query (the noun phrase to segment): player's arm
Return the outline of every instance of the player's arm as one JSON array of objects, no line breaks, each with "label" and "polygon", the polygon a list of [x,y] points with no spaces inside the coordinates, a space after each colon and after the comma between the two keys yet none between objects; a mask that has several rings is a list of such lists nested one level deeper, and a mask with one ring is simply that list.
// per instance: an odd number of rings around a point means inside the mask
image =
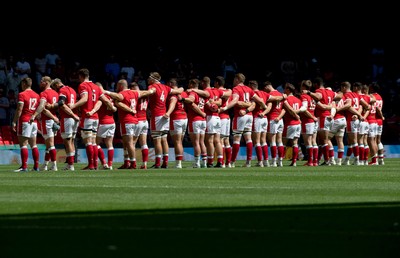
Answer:
[{"label": "player's arm", "polygon": [[233,107],[238,103],[239,99],[239,95],[237,94],[233,94],[232,96],[232,100],[224,107],[222,107],[220,111],[222,112],[227,110]]},{"label": "player's arm", "polygon": [[290,115],[298,120],[299,120],[299,117],[296,110],[294,110],[290,104],[286,101],[284,101],[283,104],[284,109],[290,114]]},{"label": "player's arm", "polygon": [[47,100],[42,98],[41,97],[40,102],[34,113],[30,118],[30,122],[33,122],[39,114],[41,114],[45,108],[45,106],[47,102]]},{"label": "player's arm", "polygon": [[219,98],[216,100],[211,100],[210,98],[210,103],[213,104],[217,105],[219,108],[222,104],[222,100],[223,99]]},{"label": "player's arm", "polygon": [[226,99],[230,97],[231,97],[232,93],[232,90],[230,89],[226,90],[224,90],[222,96],[221,94],[221,98]]},{"label": "player's arm", "polygon": [[139,98],[142,98],[147,97],[154,94],[155,92],[155,90],[153,89],[149,89],[151,90],[142,90],[138,91]]},{"label": "player's arm", "polygon": [[317,92],[314,92],[308,91],[305,93],[309,95],[316,101],[320,101],[322,98],[322,94]]},{"label": "player's arm", "polygon": [[256,103],[252,101],[251,103],[250,101],[251,105],[246,109],[246,113],[251,112],[254,110],[257,104]]},{"label": "player's arm", "polygon": [[[86,113],[86,116],[89,117],[96,113],[100,108],[103,104],[104,103],[100,100],[98,100],[92,110]],[[115,108],[112,104],[111,106],[114,108]]]},{"label": "player's arm", "polygon": [[84,93],[81,93],[79,101],[74,104],[70,104],[69,106],[71,109],[75,109],[81,106],[87,102],[88,100],[88,93],[86,92],[82,92]]},{"label": "player's arm", "polygon": [[363,98],[361,100],[360,98],[360,103],[364,110],[369,110],[370,108],[369,102],[368,104]]},{"label": "player's arm", "polygon": [[176,106],[177,100],[177,98],[175,97],[171,98],[170,99],[168,109],[164,116],[164,117],[169,118],[171,114],[174,110]]},{"label": "player's arm", "polygon": [[376,112],[378,116],[379,119],[379,117],[383,119],[381,120],[385,120],[385,118],[383,114],[382,109],[378,107],[376,107]]},{"label": "player's arm", "polygon": [[176,89],[171,89],[170,94],[177,95],[177,94],[181,94],[184,90],[184,88],[182,87],[180,87]]},{"label": "player's arm", "polygon": [[247,108],[251,106],[253,102],[243,101],[238,101],[236,105],[237,107],[242,108]]},{"label": "player's arm", "polygon": [[267,100],[267,102],[281,101],[285,98],[284,97],[283,95],[278,96],[272,95],[271,94]]},{"label": "player's arm", "polygon": [[132,109],[124,103],[120,102],[121,101],[117,101],[116,100],[115,105],[122,110],[124,110],[124,111],[129,113],[136,114],[136,110]]},{"label": "player's arm", "polygon": [[207,91],[199,89],[190,89],[190,91],[192,91],[196,93],[200,96],[204,98],[208,98],[210,97],[210,93]]},{"label": "player's arm", "polygon": [[49,118],[53,120],[54,120],[54,122],[58,124],[59,122],[59,121],[58,117],[53,114],[52,112],[47,109],[43,109],[42,114],[43,114]]},{"label": "player's arm", "polygon": [[262,109],[266,109],[267,107],[265,103],[264,104],[264,99],[260,97],[256,94],[254,94],[252,98],[252,100],[253,100],[258,104],[259,104]]},{"label": "player's arm", "polygon": [[274,119],[275,121],[279,121],[281,118],[282,120],[282,118],[286,113],[286,109],[282,108],[282,109],[279,115],[277,115],[279,116]]},{"label": "player's arm", "polygon": [[260,114],[261,118],[262,117],[269,113],[272,107],[272,102],[268,102],[267,104],[267,108],[263,110]]},{"label": "player's arm", "polygon": [[193,103],[191,103],[190,108],[191,108],[198,114],[203,117],[206,117],[206,113],[201,110],[198,106],[197,104]]},{"label": "player's arm", "polygon": [[18,102],[16,110],[14,116],[12,124],[13,131],[17,132],[16,126],[19,119],[22,113],[22,111],[24,104],[23,102]]},{"label": "player's arm", "polygon": [[76,115],[69,106],[65,104],[66,100],[67,100],[65,96],[61,95],[59,96],[59,100],[58,102],[53,104],[54,106],[58,106],[58,108],[65,112],[68,115],[72,117],[75,121],[79,121],[80,120],[79,116]]},{"label": "player's arm", "polygon": [[[318,101],[317,103],[316,101],[316,104],[320,109],[325,110],[330,110],[332,109],[332,105],[322,104],[322,103]],[[347,108],[346,106],[346,110],[347,109],[352,105],[350,103]]]},{"label": "player's arm", "polygon": [[179,101],[189,104],[193,103],[195,100],[194,96],[190,95],[186,98],[182,97],[180,96],[182,95],[178,95],[178,97]]},{"label": "player's arm", "polygon": [[123,99],[124,98],[122,94],[114,92],[106,91],[104,91],[104,95],[105,94],[109,96],[113,99],[119,102],[121,102]]},{"label": "player's arm", "polygon": [[[99,105],[96,110],[91,114],[93,114],[98,111],[98,109],[102,106],[100,105],[104,104],[106,105],[108,110],[112,110],[114,112],[117,110],[115,106],[113,104],[111,100],[104,95],[106,94],[101,94],[99,98],[99,100],[98,102],[96,102],[94,109],[96,108],[96,105]],[[98,104],[99,101],[102,103],[103,104]]]}]

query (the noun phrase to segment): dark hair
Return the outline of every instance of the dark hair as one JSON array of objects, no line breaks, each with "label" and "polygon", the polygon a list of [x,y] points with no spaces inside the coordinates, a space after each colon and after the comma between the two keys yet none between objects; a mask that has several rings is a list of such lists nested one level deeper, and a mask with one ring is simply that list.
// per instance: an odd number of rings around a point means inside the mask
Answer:
[{"label": "dark hair", "polygon": [[83,68],[79,70],[78,73],[79,76],[83,76],[84,78],[88,78],[89,76],[89,70],[87,68]]},{"label": "dark hair", "polygon": [[292,93],[296,92],[294,91],[296,90],[294,85],[290,83],[286,83],[284,88],[287,89]]},{"label": "dark hair", "polygon": [[314,77],[313,84],[315,84],[320,86],[324,85],[324,81],[323,81],[322,77],[316,77],[315,79]]},{"label": "dark hair", "polygon": [[223,86],[225,84],[225,80],[223,76],[218,76],[215,78],[215,82],[219,83],[217,84]]}]

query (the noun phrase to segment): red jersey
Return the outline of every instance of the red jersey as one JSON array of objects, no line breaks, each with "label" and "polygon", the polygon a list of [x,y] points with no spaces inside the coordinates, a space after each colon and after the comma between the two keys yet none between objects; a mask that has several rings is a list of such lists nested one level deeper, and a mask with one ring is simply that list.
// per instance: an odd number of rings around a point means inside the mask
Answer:
[{"label": "red jersey", "polygon": [[[195,100],[192,102],[198,106],[200,110],[204,112],[204,108],[205,100],[203,97],[201,97],[196,93],[192,91],[192,92],[189,93],[189,96],[193,96]],[[198,114],[190,107],[188,107],[187,110],[188,111],[187,115],[190,121],[205,121],[206,119]]]},{"label": "red jersey", "polygon": [[[375,110],[375,112],[378,107],[381,111],[382,110],[383,104],[383,100],[380,94],[376,93],[371,94],[375,97],[376,101],[374,104]],[[382,125],[383,124],[382,117],[381,117],[378,115],[376,115],[376,120],[378,124],[378,125]]]},{"label": "red jersey", "polygon": [[[334,117],[334,119],[345,118],[346,116],[346,111],[344,110],[340,110],[342,111],[337,111]],[[338,109],[343,107],[344,105],[345,99],[344,95],[336,104],[336,108]]]},{"label": "red jersey", "polygon": [[[376,109],[375,105],[371,105],[371,97],[372,96],[363,94],[362,97],[369,105],[370,107],[369,113],[366,120],[369,123],[377,123],[376,118]],[[363,114],[368,111],[366,111],[364,108],[363,113]]]},{"label": "red jersey", "polygon": [[[226,110],[220,113],[219,114],[220,119],[225,119],[230,118],[229,111],[230,110]],[[230,98],[222,98],[222,103],[220,107],[222,108],[223,107],[227,106],[229,102],[230,101],[232,100],[232,96],[228,97]],[[219,89],[223,91],[221,92],[225,92],[229,90],[227,89]]]},{"label": "red jersey", "polygon": [[[204,90],[210,93],[210,95],[209,99],[211,99],[215,101],[219,100],[223,94],[223,91],[216,88],[213,88],[209,87]],[[219,116],[218,111],[215,111],[215,112],[209,109],[207,105],[205,107],[205,112],[207,116]]]},{"label": "red jersey", "polygon": [[[288,104],[296,111],[299,110],[302,105],[302,103],[300,99],[292,95],[289,95],[285,101]],[[294,117],[288,112],[286,112],[284,116],[284,122],[285,126],[302,124],[301,123],[301,120],[298,120]]]},{"label": "red jersey", "polygon": [[[322,104],[329,105],[333,102],[335,97],[336,97],[336,93],[330,89],[320,88],[315,91],[316,93],[320,93],[322,96],[323,97],[319,100],[321,103]],[[325,117],[330,116],[331,112],[330,110],[326,110],[322,109],[317,106],[315,111],[315,115],[318,117]]]},{"label": "red jersey", "polygon": [[[239,97],[238,101],[249,102],[250,102],[255,94],[253,90],[249,87],[245,85],[241,84],[235,86],[232,91],[232,95],[238,95]],[[242,110],[246,110],[246,108],[240,108],[239,106],[235,105],[234,108],[234,117],[238,117],[240,116],[239,112]],[[252,115],[251,111],[246,114],[251,115]]]},{"label": "red jersey", "polygon": [[[40,93],[40,99],[42,99],[46,101],[47,103],[52,104],[57,103],[58,101],[59,95],[56,91],[51,88],[48,88],[46,89]],[[43,115],[41,116],[42,120],[50,120],[50,118],[45,115]],[[54,109],[50,109],[52,110],[49,110],[52,114],[56,116],[56,113]]]},{"label": "red jersey", "polygon": [[[356,110],[358,110],[360,107],[360,99],[359,94],[358,94],[354,92],[347,92],[343,94],[345,101],[345,102],[349,100],[351,101],[351,106]],[[346,117],[347,121],[351,121],[354,114],[353,114],[348,110],[346,110]]]},{"label": "red jersey", "polygon": [[[258,90],[254,90],[255,94],[258,95],[262,100],[263,98],[263,102],[266,103],[270,97],[270,94],[266,93],[268,92]],[[264,111],[257,102],[253,111],[252,110],[253,117],[259,117],[259,114],[263,112]],[[264,117],[266,117],[265,115]]]},{"label": "red jersey", "polygon": [[24,91],[19,93],[18,96],[18,103],[22,103],[23,105],[22,112],[18,122],[22,125],[22,122],[29,122],[31,117],[34,113],[39,105],[40,100],[40,96],[36,92],[31,89],[27,89]]},{"label": "red jersey", "polygon": [[166,103],[168,95],[170,94],[172,90],[169,86],[159,83],[154,83],[148,87],[148,90],[154,89],[155,93],[149,96],[149,106],[152,117],[163,116],[166,112],[167,108],[166,107]]},{"label": "red jersey", "polygon": [[[312,115],[315,115],[316,102],[315,101],[312,97],[307,94],[301,94],[300,99],[302,103],[302,105],[307,107],[307,111]],[[302,112],[300,115],[301,119],[304,124],[309,123],[313,123],[314,121],[313,119],[308,117]]]},{"label": "red jersey", "polygon": [[[282,102],[280,101],[274,101],[273,100],[271,109],[270,111],[267,115],[269,121],[271,121],[278,117],[280,114],[282,110]],[[283,94],[276,90],[274,90],[269,93],[272,96],[283,96],[281,95]]]},{"label": "red jersey", "polygon": [[[98,111],[99,123],[100,124],[114,124],[115,122],[114,117],[114,113],[111,109],[110,111],[107,106],[103,104]],[[113,101],[112,98],[107,95],[105,95],[111,102],[113,105]]]},{"label": "red jersey", "polygon": [[[123,100],[120,102],[123,103],[129,107],[133,110],[137,110],[137,106],[139,97],[139,93],[137,91],[133,91],[129,89],[126,89],[120,92],[119,93],[123,96]],[[129,112],[124,111],[122,108],[118,108],[118,114],[119,120],[121,123],[128,124],[138,124],[138,120],[136,114]]]},{"label": "red jersey", "polygon": [[[171,99],[176,99],[177,101],[174,109],[170,115],[170,122],[172,123],[173,120],[187,119],[187,112],[186,114],[184,103],[179,101],[177,95],[170,95],[168,98],[168,106]],[[184,98],[187,98],[188,96],[186,92],[182,92],[181,96]]]},{"label": "red jersey", "polygon": [[[64,85],[59,90],[59,97],[64,97],[65,99],[65,105],[71,104],[75,104],[77,99],[77,95],[76,91],[72,88],[68,86]],[[67,118],[71,118],[71,116],[66,113],[61,109],[59,109],[60,116],[62,119]]]},{"label": "red jersey", "polygon": [[86,103],[85,103],[80,107],[82,116],[84,116],[84,118],[97,119],[98,119],[98,114],[97,112],[92,115],[93,116],[87,117],[86,118],[86,113],[90,112],[94,107],[96,103],[103,94],[100,88],[94,83],[90,81],[86,81],[81,83],[78,87],[78,93],[81,98],[84,94],[88,94],[88,98]]},{"label": "red jersey", "polygon": [[138,105],[136,107],[136,112],[137,110],[136,116],[139,122],[140,121],[145,121],[147,120],[147,116],[148,98],[146,97],[142,97],[144,98],[139,98],[138,103]]}]

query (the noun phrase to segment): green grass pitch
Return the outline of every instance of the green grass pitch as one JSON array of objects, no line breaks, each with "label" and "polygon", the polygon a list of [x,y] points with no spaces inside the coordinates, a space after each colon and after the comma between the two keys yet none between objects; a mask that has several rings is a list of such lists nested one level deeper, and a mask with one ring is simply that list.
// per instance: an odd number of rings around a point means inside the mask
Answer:
[{"label": "green grass pitch", "polygon": [[235,168],[221,168],[193,169],[188,161],[181,170],[174,169],[172,161],[169,169],[127,170],[117,170],[120,164],[114,164],[114,171],[84,171],[78,170],[87,164],[76,164],[76,171],[38,172],[16,173],[12,172],[18,166],[0,165],[0,257],[212,257],[400,257],[400,159],[385,159],[385,166],[356,166],[304,167],[300,160],[297,167],[289,167],[289,161],[285,161],[284,166],[275,168],[239,167],[244,162],[239,162]]}]

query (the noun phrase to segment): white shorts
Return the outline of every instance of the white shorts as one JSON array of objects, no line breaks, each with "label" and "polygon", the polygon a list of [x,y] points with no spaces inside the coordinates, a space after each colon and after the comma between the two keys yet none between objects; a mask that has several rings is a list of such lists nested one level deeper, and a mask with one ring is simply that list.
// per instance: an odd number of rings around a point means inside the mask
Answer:
[{"label": "white shorts", "polygon": [[346,118],[342,117],[344,118],[339,118],[334,120],[330,131],[329,134],[331,137],[336,136],[344,136],[344,134],[346,127],[347,121],[346,123]]},{"label": "white shorts", "polygon": [[170,135],[175,135],[179,134],[184,135],[187,129],[188,121],[188,119],[179,119],[177,120],[173,120],[171,124],[170,133]]},{"label": "white shorts", "polygon": [[381,136],[383,131],[383,125],[378,125],[377,128],[377,134],[375,134]]},{"label": "white shorts", "polygon": [[350,130],[347,131],[353,133],[357,133],[359,132],[360,120],[356,119],[358,120],[354,120],[350,121],[350,128],[346,128]]},{"label": "white shorts", "polygon": [[268,119],[265,117],[266,118],[256,117],[254,119],[253,132],[260,133],[267,132],[268,128]]},{"label": "white shorts", "polygon": [[305,134],[309,135],[314,134],[317,132],[318,128],[318,126],[316,122],[309,122],[311,123],[302,124],[302,133]]},{"label": "white shorts", "polygon": [[65,118],[61,120],[61,129],[60,127],[61,135],[62,139],[66,139],[70,138],[75,137],[76,133],[77,133],[78,125],[79,125],[78,121],[77,121],[72,118]]},{"label": "white shorts", "polygon": [[284,136],[285,138],[290,139],[299,138],[301,134],[301,124],[297,124],[299,125],[288,125],[286,129],[286,136]]},{"label": "white shorts", "polygon": [[27,122],[23,122],[21,126],[21,127],[18,128],[18,134],[16,135],[26,137],[28,138],[37,137],[38,127],[36,122],[31,122],[33,123]]},{"label": "white shorts", "polygon": [[282,133],[283,133],[283,130],[284,124],[282,119],[281,119],[277,122],[274,121],[276,120],[270,120],[269,129],[269,133],[273,134]]},{"label": "white shorts", "polygon": [[128,124],[121,123],[121,127],[120,130],[121,136],[127,135],[132,136],[139,136],[138,125],[136,124]]},{"label": "white shorts", "polygon": [[100,120],[96,119],[85,118],[84,120],[80,120],[80,127],[82,131],[90,131],[96,133],[98,128],[99,122],[99,121]]},{"label": "white shorts", "polygon": [[168,132],[170,128],[169,127],[169,118],[166,118],[162,116],[159,116],[152,118],[150,122],[151,123],[150,128],[152,132]]},{"label": "white shorts", "polygon": [[116,127],[115,123],[113,124],[100,124],[98,128],[97,135],[98,137],[102,138],[113,137],[115,135],[115,131]]},{"label": "white shorts", "polygon": [[219,116],[207,116],[206,119],[206,133],[209,134],[220,134],[221,132],[221,121]]},{"label": "white shorts", "polygon": [[245,116],[234,117],[233,120],[232,129],[233,133],[237,133],[250,132],[252,131],[253,121],[253,116],[251,115],[243,115]]},{"label": "white shorts", "polygon": [[223,118],[225,119],[221,119],[221,136],[224,137],[229,137],[230,135],[231,122],[230,118]]},{"label": "white shorts", "polygon": [[358,134],[360,135],[364,135],[369,133],[369,123],[365,121],[362,121],[361,123],[360,121],[359,130]]},{"label": "white shorts", "polygon": [[139,121],[137,127],[138,125],[139,135],[147,135],[148,133],[149,128],[149,124],[147,120],[142,120],[144,121]]},{"label": "white shorts", "polygon": [[205,134],[206,126],[206,121],[194,121],[190,124],[189,125],[189,133],[198,134]]},{"label": "white shorts", "polygon": [[378,129],[379,127],[377,123],[373,123],[369,124],[369,126],[368,137],[376,137],[377,133],[378,133]]},{"label": "white shorts", "polygon": [[54,136],[55,135],[53,129],[54,120],[50,119],[48,120],[42,120],[41,125],[41,133],[44,139],[47,139]]},{"label": "white shorts", "polygon": [[318,130],[321,131],[330,131],[334,120],[332,119],[328,119],[328,117],[324,116],[316,118],[318,119]]}]

